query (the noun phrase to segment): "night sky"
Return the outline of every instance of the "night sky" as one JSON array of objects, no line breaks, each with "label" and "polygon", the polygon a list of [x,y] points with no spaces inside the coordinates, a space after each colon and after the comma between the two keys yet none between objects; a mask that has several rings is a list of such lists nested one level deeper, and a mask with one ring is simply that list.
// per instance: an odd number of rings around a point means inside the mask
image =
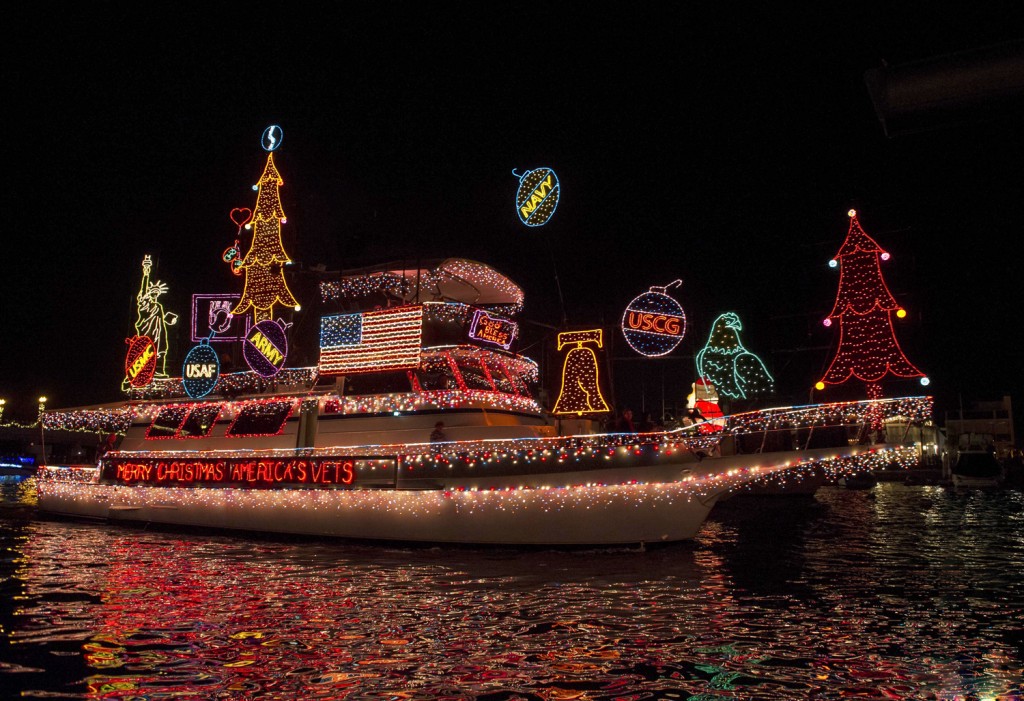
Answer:
[{"label": "night sky", "polygon": [[[8,400],[4,419],[33,419],[37,397],[45,393],[52,408],[119,399],[126,338],[132,334],[142,255],[155,259],[153,275],[171,288],[160,301],[184,317],[171,337],[171,367],[181,362],[190,345],[187,316],[192,293],[242,290],[219,255],[236,237],[229,210],[251,206],[265,157],[258,138],[270,123],[284,128],[284,143],[274,158],[283,177],[284,247],[299,265],[346,269],[390,261],[462,257],[486,262],[519,283],[526,293],[523,328],[616,326],[628,302],[652,286],[684,280],[672,293],[689,315],[688,336],[667,359],[644,360],[613,334],[610,345],[618,403],[660,411],[662,401],[682,403],[694,378],[693,359],[719,313],[735,311],[743,321],[743,345],[762,356],[779,383],[776,404],[804,403],[831,358],[838,334],[820,324],[835,299],[839,274],[827,265],[847,234],[849,208],[856,208],[865,231],[893,256],[881,269],[895,297],[910,313],[896,328],[906,355],[932,379],[932,386],[883,382],[888,394],[935,394],[939,419],[963,401],[1014,396],[1022,415],[1020,258],[1024,208],[1022,111],[1011,107],[922,122],[887,134],[865,86],[864,72],[1022,39],[1020,3],[985,3],[983,8],[938,11],[849,2],[813,16],[769,5],[726,5],[703,17],[691,3],[474,4],[345,4],[320,15],[246,5],[222,17],[177,6],[172,13],[103,3],[85,10],[23,9],[8,18],[2,70],[5,99],[4,273],[0,278],[4,335],[0,396]],[[515,214],[516,172],[547,166],[556,170],[563,194],[549,225],[526,228]]]}]

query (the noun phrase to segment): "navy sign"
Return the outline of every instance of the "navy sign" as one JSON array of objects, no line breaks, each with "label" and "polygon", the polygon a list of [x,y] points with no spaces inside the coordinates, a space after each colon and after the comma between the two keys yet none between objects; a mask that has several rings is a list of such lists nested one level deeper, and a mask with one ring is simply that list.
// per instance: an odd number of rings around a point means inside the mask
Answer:
[{"label": "navy sign", "polygon": [[205,342],[189,350],[184,363],[182,373],[182,380],[185,391],[190,398],[197,399],[203,397],[210,393],[216,385],[219,377],[220,366],[218,354]]},{"label": "navy sign", "polygon": [[516,204],[518,213],[522,222],[528,226],[539,226],[545,224],[553,214],[558,204],[560,193],[559,181],[552,169],[547,167],[541,167],[527,172],[520,176],[513,169],[513,174],[520,178],[520,184],[517,193]]}]

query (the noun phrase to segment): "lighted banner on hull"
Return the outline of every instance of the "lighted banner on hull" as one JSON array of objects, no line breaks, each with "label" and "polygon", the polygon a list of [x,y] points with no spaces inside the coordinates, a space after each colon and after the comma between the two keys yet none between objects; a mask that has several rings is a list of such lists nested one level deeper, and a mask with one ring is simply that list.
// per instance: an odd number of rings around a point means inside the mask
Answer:
[{"label": "lighted banner on hull", "polygon": [[324,458],[229,458],[217,459],[193,458],[176,459],[158,458],[112,458],[104,461],[102,482],[118,484],[138,484],[154,486],[244,486],[250,488],[311,487],[315,486],[337,488],[358,486],[360,475],[372,470],[375,478],[383,474],[394,474],[398,459],[390,457],[345,457]]}]

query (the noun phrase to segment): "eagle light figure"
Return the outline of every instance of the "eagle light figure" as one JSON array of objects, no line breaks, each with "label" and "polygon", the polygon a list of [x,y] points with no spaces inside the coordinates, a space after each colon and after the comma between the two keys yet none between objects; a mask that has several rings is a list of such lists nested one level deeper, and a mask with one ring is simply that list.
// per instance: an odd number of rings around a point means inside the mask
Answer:
[{"label": "eagle light figure", "polygon": [[774,391],[774,379],[758,356],[748,351],[743,345],[739,336],[742,325],[738,316],[732,311],[719,316],[713,324],[707,343],[696,355],[697,376],[710,380],[720,393],[735,399],[745,399],[757,394],[767,394]]}]

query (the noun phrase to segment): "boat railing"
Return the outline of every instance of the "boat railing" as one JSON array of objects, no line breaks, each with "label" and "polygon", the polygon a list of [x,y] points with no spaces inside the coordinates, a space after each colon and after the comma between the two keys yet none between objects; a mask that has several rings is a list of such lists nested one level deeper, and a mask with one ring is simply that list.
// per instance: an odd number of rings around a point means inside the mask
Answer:
[{"label": "boat railing", "polygon": [[[667,455],[679,450],[700,457],[741,453],[774,452],[848,446],[855,443],[871,443],[885,439],[871,429],[887,422],[922,423],[931,419],[932,400],[929,396],[856,402],[848,402],[768,409],[731,415],[671,430],[646,433],[620,433],[461,440],[435,443],[426,442],[339,446],[321,449],[274,449],[247,451],[247,455],[272,457],[288,455],[401,456],[406,460],[435,456],[490,460],[496,456],[533,455],[558,459],[585,454],[613,453],[617,450],[642,451],[649,448]],[[133,451],[129,454],[144,456],[147,451]],[[172,457],[167,451],[159,451],[159,456]]]},{"label": "boat railing", "polygon": [[662,451],[688,451],[700,457],[712,455],[802,450],[884,442],[884,431],[879,432],[875,426],[889,422],[921,423],[931,419],[931,397],[917,397],[768,409],[727,416],[671,430],[645,433],[612,433],[541,437],[466,440],[435,443],[409,443],[377,446],[352,446],[343,450],[356,454],[421,456],[433,453],[446,455],[489,456],[508,451],[544,454],[558,458],[584,453],[653,447]]}]

